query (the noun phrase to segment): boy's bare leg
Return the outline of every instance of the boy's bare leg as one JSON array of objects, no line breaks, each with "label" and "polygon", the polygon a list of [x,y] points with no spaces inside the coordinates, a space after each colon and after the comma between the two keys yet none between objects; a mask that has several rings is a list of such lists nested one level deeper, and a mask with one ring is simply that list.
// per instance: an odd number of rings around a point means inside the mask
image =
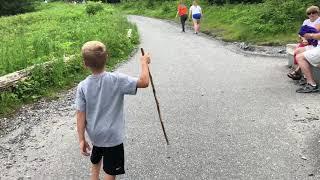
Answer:
[{"label": "boy's bare leg", "polygon": [[92,164],[91,173],[91,180],[99,180],[99,175],[101,167],[101,162],[103,161],[101,161],[97,164]]},{"label": "boy's bare leg", "polygon": [[110,174],[105,174],[104,180],[115,180],[116,178],[116,176],[108,175]]}]

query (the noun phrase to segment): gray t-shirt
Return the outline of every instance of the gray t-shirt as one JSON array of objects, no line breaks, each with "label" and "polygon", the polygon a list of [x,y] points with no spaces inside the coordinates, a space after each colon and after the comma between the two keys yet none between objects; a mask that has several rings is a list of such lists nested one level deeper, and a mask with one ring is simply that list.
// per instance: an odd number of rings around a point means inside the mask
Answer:
[{"label": "gray t-shirt", "polygon": [[76,102],[76,109],[82,112],[86,112],[86,130],[93,145],[100,147],[112,147],[123,143],[125,126],[124,128],[124,115],[123,110],[124,94],[136,94],[137,88],[137,79],[124,74],[117,73],[104,72],[98,75],[91,75],[79,83],[77,90],[75,104]]}]

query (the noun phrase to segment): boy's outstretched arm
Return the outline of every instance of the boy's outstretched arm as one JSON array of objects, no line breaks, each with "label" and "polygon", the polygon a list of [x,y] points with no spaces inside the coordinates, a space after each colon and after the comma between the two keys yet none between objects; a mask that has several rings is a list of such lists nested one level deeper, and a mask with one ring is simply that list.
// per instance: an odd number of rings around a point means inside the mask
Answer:
[{"label": "boy's outstretched arm", "polygon": [[85,139],[85,134],[86,118],[86,114],[85,112],[77,111],[77,129],[79,140],[80,150],[81,154],[86,155],[84,156],[89,156],[90,154],[90,153],[86,151],[88,150],[90,151],[91,149],[89,145]]},{"label": "boy's outstretched arm", "polygon": [[148,65],[150,62],[150,54],[148,53],[146,54],[140,58],[141,64],[141,71],[140,76],[137,83],[137,88],[145,88],[149,86],[149,70]]}]

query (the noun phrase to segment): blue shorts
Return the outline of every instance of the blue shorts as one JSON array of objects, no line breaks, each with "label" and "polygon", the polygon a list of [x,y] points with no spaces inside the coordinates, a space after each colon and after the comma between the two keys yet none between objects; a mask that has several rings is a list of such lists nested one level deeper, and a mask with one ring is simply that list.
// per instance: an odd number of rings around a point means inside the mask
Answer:
[{"label": "blue shorts", "polygon": [[201,14],[199,12],[198,14],[194,14],[192,15],[193,19],[200,20],[201,18]]}]

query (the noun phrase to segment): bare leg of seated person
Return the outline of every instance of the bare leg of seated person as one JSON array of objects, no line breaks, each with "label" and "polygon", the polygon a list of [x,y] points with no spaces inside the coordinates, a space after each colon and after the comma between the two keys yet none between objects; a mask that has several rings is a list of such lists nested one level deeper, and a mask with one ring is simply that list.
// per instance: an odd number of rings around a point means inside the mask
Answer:
[{"label": "bare leg of seated person", "polygon": [[298,55],[297,56],[297,60],[300,67],[307,80],[307,84],[303,87],[296,90],[296,92],[301,93],[305,93],[318,92],[319,90],[317,85],[315,81],[313,76],[312,69],[311,65],[307,59],[306,59],[304,54],[300,54]]},{"label": "bare leg of seated person", "polygon": [[294,52],[294,54],[296,54],[297,55],[302,53],[306,51],[306,47],[301,47],[297,48]]},{"label": "bare leg of seated person", "polygon": [[[301,70],[298,64],[286,75],[290,78],[294,80],[299,80],[303,77],[302,76]],[[306,48],[304,47],[300,47],[298,48],[294,51],[295,57],[296,59],[296,56],[306,51]]]}]

